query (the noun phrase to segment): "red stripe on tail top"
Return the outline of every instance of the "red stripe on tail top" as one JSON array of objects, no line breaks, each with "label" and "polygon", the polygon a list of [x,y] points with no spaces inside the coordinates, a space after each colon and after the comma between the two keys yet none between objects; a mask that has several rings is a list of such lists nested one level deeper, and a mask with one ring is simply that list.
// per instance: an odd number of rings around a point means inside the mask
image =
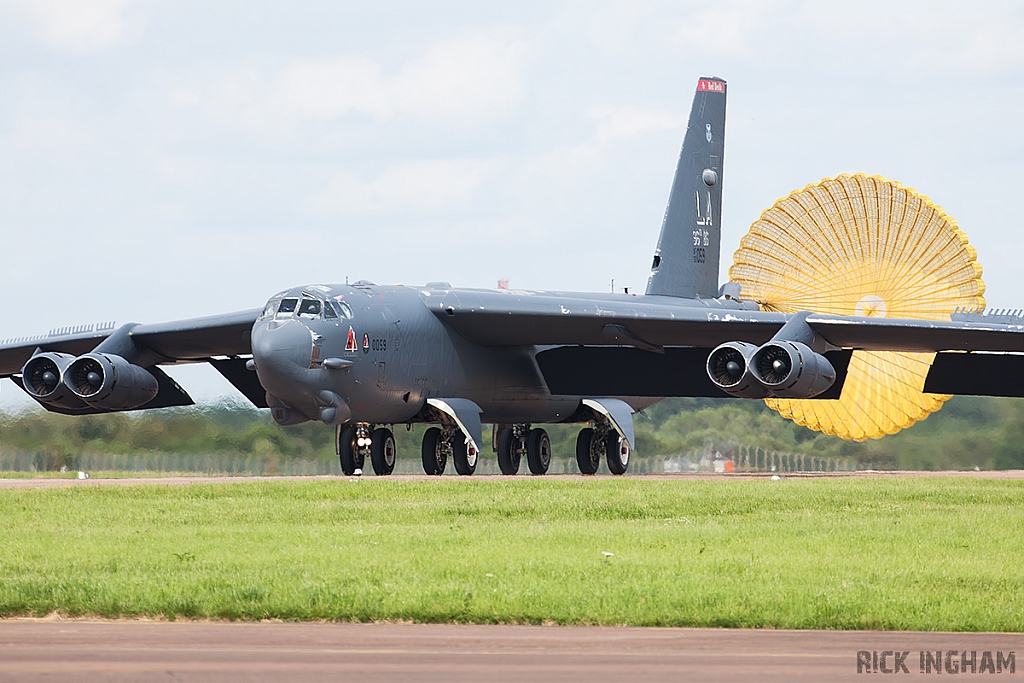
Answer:
[{"label": "red stripe on tail top", "polygon": [[699,92],[705,92],[726,93],[726,82],[722,81],[713,80],[699,79],[696,90]]}]

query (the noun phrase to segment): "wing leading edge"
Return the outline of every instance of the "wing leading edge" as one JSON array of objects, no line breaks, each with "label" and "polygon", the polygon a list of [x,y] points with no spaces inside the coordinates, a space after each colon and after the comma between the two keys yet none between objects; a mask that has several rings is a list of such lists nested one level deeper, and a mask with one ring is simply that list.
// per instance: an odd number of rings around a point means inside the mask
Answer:
[{"label": "wing leading edge", "polygon": [[[246,355],[251,353],[250,331],[261,309],[254,309],[229,314],[188,319],[165,323],[135,325],[128,333],[129,338],[157,356],[157,364],[205,361],[213,357]],[[58,352],[79,355],[90,352],[117,330],[111,325],[96,329],[90,327],[74,333],[56,330],[46,335],[11,340],[0,344],[0,377],[10,377],[18,372],[37,350]]]},{"label": "wing leading edge", "polygon": [[[727,341],[744,341],[759,345],[767,342],[793,316],[741,307],[734,302],[717,300],[675,300],[654,296],[604,295],[600,298],[574,294],[452,290],[441,297],[427,299],[427,305],[438,318],[468,339],[486,346],[519,345],[565,345],[661,347],[683,346],[712,348]],[[1024,325],[966,321],[937,321],[809,314],[806,318],[807,324],[832,346],[844,349],[924,352],[961,351],[1024,352]]]},{"label": "wing leading edge", "polygon": [[[145,409],[191,405],[194,401],[174,380],[156,366],[163,364],[209,362],[258,407],[266,407],[265,395],[254,374],[244,369],[245,360],[239,357],[251,354],[250,331],[261,309],[254,309],[223,315],[203,317],[156,324],[128,325],[117,328],[112,324],[55,330],[46,335],[17,339],[0,344],[0,378],[8,377],[24,389],[23,379],[17,376],[26,362],[38,352],[50,352],[79,356],[96,350],[109,351],[105,347],[116,340],[115,345],[132,350],[132,361],[145,368],[157,382],[157,394],[152,400],[133,409]],[[72,415],[111,412],[83,404],[79,406],[58,406],[39,401],[47,410]]]}]

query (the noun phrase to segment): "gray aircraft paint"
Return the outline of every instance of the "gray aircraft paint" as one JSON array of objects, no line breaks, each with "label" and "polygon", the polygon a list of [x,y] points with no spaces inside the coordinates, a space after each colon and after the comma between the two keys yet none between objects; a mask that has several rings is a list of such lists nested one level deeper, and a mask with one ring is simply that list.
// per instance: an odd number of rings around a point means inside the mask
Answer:
[{"label": "gray aircraft paint", "polygon": [[[657,247],[661,260],[652,273],[648,295],[460,289],[441,282],[421,286],[333,285],[311,284],[272,296],[269,316],[260,309],[166,323],[57,329],[47,335],[0,343],[0,374],[25,387],[25,364],[48,353],[80,356],[97,350],[129,358],[155,377],[160,390],[154,399],[133,409],[188,405],[192,400],[157,365],[208,361],[258,406],[267,405],[282,425],[316,419],[332,425],[419,423],[456,423],[479,445],[479,422],[511,425],[563,422],[602,422],[632,440],[628,414],[667,396],[708,396],[709,379],[704,365],[711,348],[728,341],[762,345],[777,335],[794,316],[760,311],[756,303],[717,295],[725,105],[725,81],[701,78]],[[831,316],[806,312],[798,314],[801,339],[818,337],[848,360],[850,349],[921,351],[984,351],[996,354],[947,354],[933,383],[943,391],[1024,396],[1024,321],[1014,316],[960,315],[950,322]],[[542,370],[567,354],[577,360],[602,359],[584,368],[585,383],[559,376],[560,386],[588,386],[588,391],[553,394]],[[277,304],[287,297],[336,304],[342,317],[277,315]],[[659,393],[652,394],[642,378],[623,383],[639,367],[673,377],[703,377],[703,382],[685,382],[676,387],[657,382]],[[963,382],[973,366],[1013,376],[1013,381]],[[39,401],[46,409],[75,415],[110,411],[103,407],[76,405],[76,410]],[[630,396],[608,396],[612,386],[630,386]],[[694,261],[697,246],[705,250],[702,264]],[[685,364],[666,374],[664,362]],[[601,383],[605,377],[615,377],[618,384]]]},{"label": "gray aircraft paint", "polygon": [[647,288],[646,294],[691,298],[718,296],[718,275],[720,251],[726,100],[726,81],[713,77],[702,77],[698,83],[682,148],[675,173]]}]

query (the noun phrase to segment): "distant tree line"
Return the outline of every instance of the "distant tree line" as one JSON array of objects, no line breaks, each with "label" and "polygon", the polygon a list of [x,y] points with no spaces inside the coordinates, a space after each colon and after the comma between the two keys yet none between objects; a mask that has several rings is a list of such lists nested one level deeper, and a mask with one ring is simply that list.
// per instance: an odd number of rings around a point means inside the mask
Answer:
[{"label": "distant tree line", "polygon": [[[858,443],[823,435],[783,419],[759,401],[703,399],[668,399],[646,411],[647,417],[636,415],[637,457],[691,453],[710,444],[724,452],[731,444],[825,457],[845,457],[891,469],[1024,469],[1024,400],[958,396],[946,403],[942,410],[910,428],[885,438]],[[40,452],[56,456],[87,453],[131,454],[142,452],[187,453],[234,453],[244,457],[274,455],[282,458],[323,459],[334,458],[333,428],[314,422],[282,428],[273,423],[268,414],[242,404],[226,403],[220,405],[69,418],[35,409],[0,415],[0,452]],[[555,456],[572,457],[578,425],[552,425],[548,428]],[[422,426],[409,431],[400,424],[394,429],[401,458],[418,458]],[[485,430],[485,447],[489,447],[490,430]]]}]

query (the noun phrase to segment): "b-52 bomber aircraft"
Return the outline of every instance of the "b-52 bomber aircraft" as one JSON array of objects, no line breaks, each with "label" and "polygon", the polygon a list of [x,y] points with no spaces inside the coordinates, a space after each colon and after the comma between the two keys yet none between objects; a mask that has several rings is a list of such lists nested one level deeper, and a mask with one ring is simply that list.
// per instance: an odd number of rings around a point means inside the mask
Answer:
[{"label": "b-52 bomber aircraft", "polygon": [[524,454],[532,474],[546,473],[552,450],[543,423],[581,423],[575,452],[581,473],[594,474],[604,457],[612,474],[625,474],[634,442],[632,414],[666,397],[838,398],[847,366],[853,349],[939,353],[924,387],[931,392],[1023,396],[1024,325],[989,323],[983,316],[942,322],[761,311],[755,302],[741,300],[737,285],[718,286],[726,100],[726,81],[703,76],[698,83],[645,294],[461,289],[439,281],[420,286],[380,286],[364,280],[350,284],[309,284],[277,293],[260,309],[167,323],[59,329],[38,337],[0,344],[0,377],[10,378],[49,411],[77,415],[189,405],[193,400],[159,366],[206,361],[281,426],[316,420],[335,427],[337,452],[346,475],[362,469],[367,454],[377,475],[391,474],[395,464],[394,424],[430,423],[421,443],[424,471],[441,475],[450,457],[459,475],[472,475],[483,447],[482,423],[494,424],[491,441],[502,473],[517,474]]}]

